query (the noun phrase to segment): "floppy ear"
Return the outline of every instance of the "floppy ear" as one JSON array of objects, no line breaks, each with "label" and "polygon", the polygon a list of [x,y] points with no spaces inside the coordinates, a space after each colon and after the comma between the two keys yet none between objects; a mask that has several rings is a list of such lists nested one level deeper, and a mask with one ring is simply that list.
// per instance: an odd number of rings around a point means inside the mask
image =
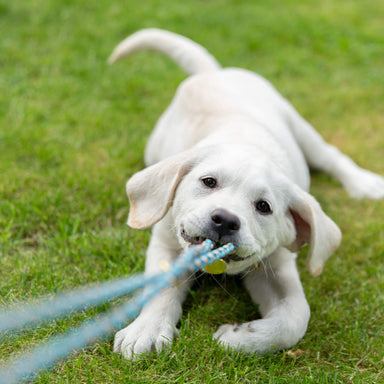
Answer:
[{"label": "floppy ear", "polygon": [[322,273],[324,263],[329,258],[339,245],[341,240],[341,232],[337,225],[324,213],[319,204],[312,196],[294,184],[291,196],[291,200],[289,206],[290,212],[294,220],[296,231],[296,239],[288,248],[293,251],[297,251],[306,243],[310,245],[307,260],[307,265],[310,273],[316,276]]},{"label": "floppy ear", "polygon": [[130,210],[128,220],[128,225],[134,228],[140,229],[150,227],[164,217],[172,203],[173,198],[178,185],[181,180],[189,171],[192,167],[192,156],[191,151],[185,151],[181,153],[165,159],[133,175],[128,181],[126,185],[126,189],[130,202]]}]

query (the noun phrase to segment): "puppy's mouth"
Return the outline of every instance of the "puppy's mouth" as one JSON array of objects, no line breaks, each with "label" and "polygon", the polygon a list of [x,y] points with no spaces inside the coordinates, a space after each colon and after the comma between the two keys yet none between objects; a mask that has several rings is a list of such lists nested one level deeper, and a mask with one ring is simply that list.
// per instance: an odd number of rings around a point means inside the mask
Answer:
[{"label": "puppy's mouth", "polygon": [[[196,236],[194,237],[187,234],[184,229],[181,232],[181,236],[186,242],[191,244],[194,245],[202,244],[207,238],[202,236]],[[216,248],[216,243],[215,246]]]},{"label": "puppy's mouth", "polygon": [[[188,243],[194,245],[202,244],[206,239],[207,241],[207,237],[199,236],[192,236],[188,235],[184,229],[181,232],[181,237]],[[232,261],[232,262],[236,262],[243,261],[251,257],[252,256],[241,257],[236,254],[229,254],[223,258],[224,261],[228,263]],[[218,242],[214,242],[214,249],[219,247],[223,245],[223,243]]]}]

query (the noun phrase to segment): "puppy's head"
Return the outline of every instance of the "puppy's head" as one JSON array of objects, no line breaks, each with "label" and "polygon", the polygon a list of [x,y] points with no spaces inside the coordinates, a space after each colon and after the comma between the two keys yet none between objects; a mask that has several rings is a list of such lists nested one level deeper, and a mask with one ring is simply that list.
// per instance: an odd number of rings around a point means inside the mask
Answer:
[{"label": "puppy's head", "polygon": [[173,227],[169,229],[174,231],[182,247],[199,243],[208,238],[218,243],[232,242],[236,247],[235,254],[226,257],[227,273],[232,274],[239,273],[252,265],[261,261],[280,247],[285,247],[297,252],[306,242],[310,245],[308,257],[308,268],[312,274],[317,275],[322,272],[323,264],[338,246],[341,236],[338,227],[323,211],[315,199],[273,168],[250,148],[242,147],[216,146],[190,150],[168,158],[134,175],[127,183],[127,191],[131,204],[128,224],[135,228],[146,228],[160,220],[168,213],[173,221]]}]

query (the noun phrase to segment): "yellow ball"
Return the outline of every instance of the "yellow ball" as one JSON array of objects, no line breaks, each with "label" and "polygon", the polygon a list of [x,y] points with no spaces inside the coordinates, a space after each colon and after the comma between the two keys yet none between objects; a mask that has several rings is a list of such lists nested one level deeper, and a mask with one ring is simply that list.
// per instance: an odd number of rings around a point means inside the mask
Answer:
[{"label": "yellow ball", "polygon": [[220,259],[215,261],[211,264],[205,267],[204,268],[205,271],[211,274],[221,274],[224,272],[225,272],[227,266],[224,260]]}]

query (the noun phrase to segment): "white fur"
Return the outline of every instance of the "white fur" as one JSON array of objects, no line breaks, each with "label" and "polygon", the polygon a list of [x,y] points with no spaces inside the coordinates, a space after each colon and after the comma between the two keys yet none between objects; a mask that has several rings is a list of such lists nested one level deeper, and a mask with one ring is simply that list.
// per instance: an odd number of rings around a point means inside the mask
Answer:
[{"label": "white fur", "polygon": [[[153,49],[166,54],[182,66],[191,76],[182,83],[169,107],[160,118],[148,142],[145,157],[148,168],[134,175],[126,184],[131,206],[128,224],[135,228],[144,228],[154,225],[152,237],[147,252],[146,273],[159,272],[163,262],[172,262],[193,236],[209,237],[212,224],[211,212],[221,208],[239,220],[240,228],[221,239],[235,243],[238,259],[228,262],[227,273],[236,274],[244,272],[244,283],[254,303],[258,304],[262,318],[245,324],[221,326],[213,336],[222,345],[250,352],[263,353],[290,347],[296,344],[305,333],[310,316],[310,312],[296,268],[296,253],[304,243],[309,243],[308,268],[313,275],[321,274],[325,262],[338,246],[341,236],[338,228],[308,192],[310,182],[308,165],[328,173],[341,182],[352,196],[384,199],[384,179],[359,167],[350,159],[334,147],[324,142],[320,136],[273,87],[269,82],[254,73],[240,69],[222,69],[217,62],[205,49],[186,38],[166,31],[151,29],[140,31],[129,37],[118,46],[110,58],[110,63],[141,49]],[[187,278],[180,284],[163,292],[147,305],[136,320],[116,334],[114,350],[131,359],[141,354],[163,349],[177,334],[176,325],[182,312],[182,304],[192,281]],[[260,200],[268,201],[272,205],[273,214],[261,214],[254,206]],[[205,177],[213,177],[217,182],[216,188],[208,188],[201,180]],[[263,266],[259,269],[254,269],[255,262]]]}]

